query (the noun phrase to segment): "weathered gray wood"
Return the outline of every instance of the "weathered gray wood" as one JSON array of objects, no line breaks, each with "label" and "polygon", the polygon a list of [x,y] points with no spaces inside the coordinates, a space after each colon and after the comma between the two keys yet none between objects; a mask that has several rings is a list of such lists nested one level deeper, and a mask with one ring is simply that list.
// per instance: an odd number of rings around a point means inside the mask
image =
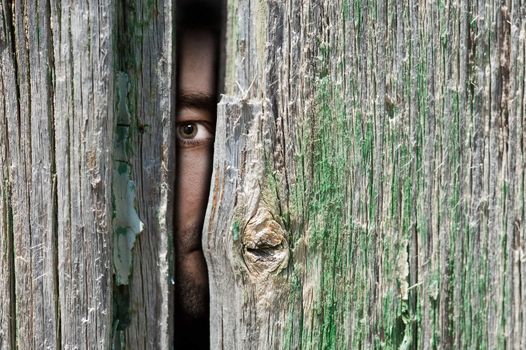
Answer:
[{"label": "weathered gray wood", "polygon": [[[51,58],[49,53],[51,40],[49,29],[38,33],[26,30],[30,27],[35,28],[41,24],[48,29],[45,4],[32,4],[25,9],[19,0],[10,4],[3,2],[2,7],[3,38],[2,43],[2,95],[4,107],[2,111],[3,126],[1,142],[5,150],[5,157],[2,163],[4,187],[3,195],[5,208],[2,223],[6,239],[2,255],[11,257],[7,263],[9,273],[10,295],[9,324],[4,324],[2,328],[9,327],[11,331],[6,334],[6,346],[10,347],[16,344],[22,348],[57,347],[57,308],[56,297],[57,285],[56,266],[55,223],[54,208],[56,201],[54,197],[52,170],[54,163],[51,133],[53,113],[51,105],[49,62]],[[19,335],[15,340],[15,329]]]},{"label": "weathered gray wood", "polygon": [[[172,316],[171,225],[172,207],[170,190],[174,172],[174,158],[172,134],[173,95],[173,6],[171,2],[137,1],[133,4],[121,1],[100,2],[24,1],[1,1],[0,10],[0,172],[1,176],[0,193],[0,348],[13,349],[103,349],[125,346],[132,348],[170,348],[173,335]],[[118,243],[123,210],[136,211],[145,227],[127,251]],[[124,109],[129,117],[123,153],[118,149],[120,114]],[[114,176],[122,154],[126,157],[126,184],[120,183],[124,177]],[[135,187],[137,196],[118,202],[119,189]],[[118,262],[123,255],[133,258],[131,266],[123,271]],[[126,76],[130,84],[124,88],[118,86],[119,76]],[[117,33],[123,33],[129,41],[120,41]]]},{"label": "weathered gray wood", "polygon": [[310,0],[266,1],[230,0],[228,8],[226,63],[226,95],[219,106],[212,185],[204,239],[211,284],[211,348],[240,349],[299,348],[524,348],[526,341],[524,286],[526,129],[525,106],[526,5],[520,0],[492,1],[340,1]]},{"label": "weathered gray wood", "polygon": [[136,0],[127,4],[123,9],[126,13],[126,24],[119,22],[120,33],[125,33],[120,40],[126,40],[125,57],[121,52],[120,70],[129,76],[130,82],[128,97],[128,106],[132,116],[130,140],[132,147],[129,160],[132,169],[131,176],[137,186],[137,213],[144,224],[144,228],[137,238],[133,253],[133,264],[131,277],[129,313],[130,323],[125,332],[126,348],[135,349],[168,349],[172,347],[173,333],[173,277],[172,254],[173,224],[172,220],[173,206],[172,200],[175,169],[175,140],[172,133],[174,126],[175,73],[174,47],[174,1],[164,0],[155,2]]},{"label": "weathered gray wood", "polygon": [[114,3],[110,2],[103,5],[91,1],[71,3],[52,2],[55,73],[56,90],[55,94],[56,152],[58,200],[58,226],[57,230],[60,319],[61,346],[65,348],[109,348],[111,329],[111,284],[112,277],[111,244],[111,166],[114,123],[114,62],[111,31],[114,24]]},{"label": "weathered gray wood", "polygon": [[[288,237],[280,219],[276,219],[280,204],[274,197],[276,188],[268,187],[269,183],[261,183],[272,167],[272,147],[275,143],[276,129],[264,102],[225,98],[219,106],[218,115],[224,117],[217,126],[216,135],[227,136],[216,151],[216,159],[212,184],[215,189],[210,198],[213,205],[207,215],[214,226],[209,226],[208,246],[205,246],[211,280],[211,325],[212,329],[211,348],[248,349],[254,347],[270,349],[278,348],[281,316],[276,305],[286,305],[286,291],[280,287],[286,284],[286,279],[279,273],[287,266],[289,259]],[[224,332],[221,337],[215,332]]]}]

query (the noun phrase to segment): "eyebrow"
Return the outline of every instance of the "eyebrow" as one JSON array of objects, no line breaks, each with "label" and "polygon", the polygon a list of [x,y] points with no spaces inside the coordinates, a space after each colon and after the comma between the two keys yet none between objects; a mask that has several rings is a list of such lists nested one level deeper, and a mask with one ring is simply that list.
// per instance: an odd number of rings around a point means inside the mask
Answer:
[{"label": "eyebrow", "polygon": [[190,92],[180,92],[177,98],[177,109],[187,108],[210,109],[215,108],[216,103],[216,99],[214,95],[204,93]]}]

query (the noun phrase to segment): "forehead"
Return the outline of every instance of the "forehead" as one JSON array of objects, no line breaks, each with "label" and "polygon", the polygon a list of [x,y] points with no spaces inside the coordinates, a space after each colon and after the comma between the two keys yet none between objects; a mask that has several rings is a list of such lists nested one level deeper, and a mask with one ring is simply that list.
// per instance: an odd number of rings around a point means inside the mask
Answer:
[{"label": "forehead", "polygon": [[213,94],[215,87],[215,38],[212,32],[206,30],[194,29],[190,28],[180,33],[178,46],[179,52],[178,56],[179,60],[179,90],[188,93],[209,95]]}]

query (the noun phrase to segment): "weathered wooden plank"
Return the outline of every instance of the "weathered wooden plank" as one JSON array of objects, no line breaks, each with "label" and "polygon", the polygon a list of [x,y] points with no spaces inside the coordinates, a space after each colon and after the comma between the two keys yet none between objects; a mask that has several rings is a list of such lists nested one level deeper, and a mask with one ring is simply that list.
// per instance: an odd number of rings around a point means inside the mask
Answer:
[{"label": "weathered wooden plank", "polygon": [[25,43],[27,17],[20,1],[15,1],[12,11],[14,43],[14,55],[15,61],[13,65],[17,73],[16,79],[18,91],[17,98],[12,113],[7,115],[8,121],[9,157],[15,165],[9,169],[9,174],[11,186],[11,201],[13,209],[13,227],[14,271],[15,295],[25,297],[16,297],[15,302],[16,332],[23,335],[16,339],[17,345],[23,348],[29,348],[34,347],[34,330],[35,326],[33,322],[34,302],[34,296],[26,291],[32,291],[31,282],[34,277],[31,270],[32,266],[31,257],[31,227],[29,218],[31,209],[30,200],[31,184],[30,180],[31,168],[31,149],[29,135],[31,135],[30,113],[29,70],[29,57]]},{"label": "weathered wooden plank", "polygon": [[60,347],[59,323],[57,249],[57,203],[55,159],[52,70],[53,56],[49,3],[42,1],[30,3],[25,9],[26,15],[26,47],[28,51],[29,97],[28,113],[25,117],[29,118],[30,132],[27,136],[29,140],[31,158],[29,162],[31,169],[30,179],[28,183],[30,190],[30,210],[29,214],[30,232],[31,290],[26,290],[20,297],[29,291],[33,296],[32,316],[33,330],[33,347],[50,349]]},{"label": "weathered wooden plank", "polygon": [[[108,288],[111,275],[107,231],[111,217],[111,186],[104,164],[110,160],[105,145],[111,144],[113,132],[111,75],[113,67],[108,55],[112,43],[108,8],[71,8],[66,4],[45,2],[15,3],[2,2],[4,37],[2,51],[2,82],[10,87],[2,89],[2,144],[5,157],[2,161],[3,195],[2,226],[6,244],[3,248],[3,256],[11,256],[6,266],[10,275],[5,281],[11,284],[8,301],[10,305],[9,316],[2,320],[2,329],[8,329],[6,348],[84,348],[105,347],[109,344],[111,292]],[[104,179],[110,186],[98,185]],[[95,35],[81,26],[97,31]]]},{"label": "weathered wooden plank", "polygon": [[[173,2],[138,1],[134,3],[93,1],[69,3],[59,1],[13,2],[3,1],[1,8],[1,35],[0,156],[2,173],[0,217],[2,257],[0,290],[2,294],[0,335],[2,348],[105,348],[124,345],[141,348],[169,348],[173,338],[172,313],[171,221],[173,204],[171,192],[174,170],[174,147],[172,138],[173,92]],[[139,216],[146,224],[145,234],[136,243],[121,249],[117,226],[124,223],[120,214],[125,210],[135,211],[134,207],[139,207]],[[128,116],[126,138],[119,141],[119,116],[124,110]],[[113,176],[115,167],[124,155],[128,170],[124,176]],[[138,188],[139,200],[127,196],[130,184]],[[118,200],[121,188],[125,189],[124,209]],[[119,77],[126,77],[130,83],[119,86]]]},{"label": "weathered wooden plank", "polygon": [[[137,212],[145,227],[137,238],[133,252],[133,265],[130,278],[128,309],[124,311],[123,317],[129,317],[129,325],[124,333],[126,348],[154,349],[169,349],[173,341],[173,287],[172,216],[173,208],[172,195],[175,167],[175,138],[171,136],[174,125],[175,72],[174,59],[174,11],[175,3],[171,1],[160,1],[154,2],[139,0],[125,5],[122,9],[125,13],[125,23],[119,22],[119,42],[124,43],[118,56],[119,71],[129,76],[128,107],[131,119],[130,128],[130,140],[131,150],[128,161],[131,165],[131,178],[137,186]],[[119,21],[123,21],[124,17],[119,17]]]},{"label": "weathered wooden plank", "polygon": [[58,302],[60,306],[60,348],[108,348],[110,344],[111,324],[112,287],[111,222],[112,216],[111,167],[114,126],[114,69],[113,34],[115,2],[102,3],[95,1],[67,3],[51,1],[50,5],[54,60],[53,71],[54,92],[53,101],[54,107],[57,204],[58,289]]},{"label": "weathered wooden plank", "polygon": [[[214,283],[211,287],[212,292],[210,303],[219,307],[212,307],[211,318],[211,325],[222,327],[235,326],[222,335],[214,334],[211,340],[211,348],[251,348],[255,346],[266,348],[276,348],[280,341],[278,337],[283,326],[274,312],[274,306],[285,302],[286,291],[279,289],[280,284],[271,277],[278,274],[287,266],[289,253],[282,222],[274,221],[273,216],[279,212],[279,203],[272,200],[274,188],[261,186],[259,182],[270,168],[272,161],[272,148],[275,132],[274,120],[268,117],[269,111],[265,109],[265,103],[257,100],[223,99],[219,106],[218,116],[230,116],[218,119],[216,135],[226,135],[227,130],[232,130],[234,137],[225,138],[217,150],[221,163],[215,165],[215,174],[212,178],[212,182],[217,190],[212,195],[211,200],[215,205],[207,215],[212,224],[207,228],[210,232],[205,250],[208,254],[208,263],[211,279]],[[276,258],[271,261],[260,261],[260,257],[268,254]],[[257,326],[263,333],[250,329],[253,325]],[[216,254],[220,249],[230,253]],[[237,319],[241,314],[244,320],[239,323]],[[244,237],[239,234],[246,231]],[[235,177],[229,172],[236,172]],[[240,284],[247,288],[240,288]]]},{"label": "weathered wooden plank", "polygon": [[[226,95],[219,107],[212,186],[205,236],[211,283],[212,346],[231,348],[518,348],[524,347],[523,259],[524,241],[524,108],[525,4],[520,1],[379,2],[370,0],[258,2],[230,0],[227,26]],[[252,263],[268,267],[288,254],[288,265],[278,273],[261,273]],[[265,207],[272,214],[266,217],[257,209]]]}]

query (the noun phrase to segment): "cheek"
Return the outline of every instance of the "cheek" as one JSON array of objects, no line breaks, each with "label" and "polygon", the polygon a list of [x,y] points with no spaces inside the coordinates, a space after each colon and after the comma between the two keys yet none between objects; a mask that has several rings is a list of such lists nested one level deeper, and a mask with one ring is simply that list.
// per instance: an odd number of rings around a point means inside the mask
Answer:
[{"label": "cheek", "polygon": [[176,191],[177,195],[176,212],[178,212],[184,226],[198,224],[197,220],[202,220],[208,196],[210,177],[212,153],[211,147],[201,148],[182,149],[178,152],[177,159],[177,168]]}]

